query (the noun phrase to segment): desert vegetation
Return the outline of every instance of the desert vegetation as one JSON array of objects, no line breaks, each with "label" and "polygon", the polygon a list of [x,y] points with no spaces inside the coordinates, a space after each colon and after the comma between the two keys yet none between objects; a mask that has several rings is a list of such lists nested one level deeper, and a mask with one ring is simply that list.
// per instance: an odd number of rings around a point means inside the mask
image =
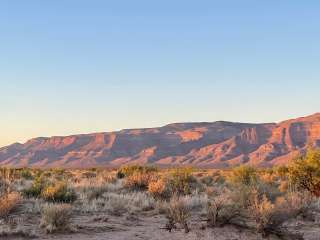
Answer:
[{"label": "desert vegetation", "polygon": [[[1,228],[0,235],[7,238],[24,237],[44,237],[82,234],[87,235],[108,233],[111,237],[118,232],[124,232],[123,228],[143,225],[147,235],[152,234],[171,234],[172,239],[174,234],[182,234],[189,239],[205,239],[209,232],[218,232],[222,229],[232,228],[236,235],[247,231],[247,238],[258,239],[320,239],[319,233],[320,205],[320,150],[310,150],[307,154],[294,160],[287,166],[268,168],[257,168],[245,165],[226,170],[213,170],[184,167],[163,169],[153,166],[125,166],[118,169],[90,169],[82,170],[46,169],[18,169],[0,168],[0,208]],[[315,231],[308,234],[308,229],[312,229]],[[146,226],[152,222],[152,228]],[[231,239],[227,237],[220,239]]]}]

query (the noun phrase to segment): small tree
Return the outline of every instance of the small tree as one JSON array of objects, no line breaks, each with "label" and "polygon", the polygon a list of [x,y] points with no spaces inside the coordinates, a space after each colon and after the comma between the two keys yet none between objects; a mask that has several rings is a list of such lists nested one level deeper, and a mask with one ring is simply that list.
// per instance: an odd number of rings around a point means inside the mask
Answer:
[{"label": "small tree", "polygon": [[289,179],[291,183],[299,189],[308,191],[314,195],[320,198],[320,150],[312,150],[314,149],[308,151],[306,155],[298,158],[289,166]]}]

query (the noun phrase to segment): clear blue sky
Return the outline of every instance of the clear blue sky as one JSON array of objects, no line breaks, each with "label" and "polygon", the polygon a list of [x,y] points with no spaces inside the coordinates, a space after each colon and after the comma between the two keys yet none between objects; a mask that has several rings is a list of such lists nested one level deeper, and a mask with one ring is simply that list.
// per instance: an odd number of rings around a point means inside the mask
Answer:
[{"label": "clear blue sky", "polygon": [[83,0],[28,1],[22,0],[1,0],[0,5],[0,133],[0,146],[34,137],[115,130],[123,128],[158,126],[173,122],[229,120],[235,121],[260,122],[278,121],[289,118],[306,115],[320,111],[319,91],[320,87],[320,1],[273,0],[263,1],[241,1],[237,0],[213,1],[163,0],[159,1],[119,0],[115,1]]}]

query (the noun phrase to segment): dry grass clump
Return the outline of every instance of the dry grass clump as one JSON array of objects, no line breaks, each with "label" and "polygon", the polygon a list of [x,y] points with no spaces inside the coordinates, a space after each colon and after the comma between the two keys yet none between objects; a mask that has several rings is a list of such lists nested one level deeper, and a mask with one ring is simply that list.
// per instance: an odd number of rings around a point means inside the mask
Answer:
[{"label": "dry grass clump", "polygon": [[70,205],[66,204],[48,204],[44,206],[42,210],[42,214],[41,227],[45,228],[46,232],[48,233],[61,232],[70,231],[71,227],[70,225],[71,223],[71,209]]},{"label": "dry grass clump", "polygon": [[147,194],[140,192],[134,192],[132,193],[123,194],[109,193],[104,195],[105,202],[105,206],[104,209],[108,211],[110,214],[117,215],[121,215],[127,212],[130,213],[138,212],[143,211],[148,211],[154,209],[155,205],[154,199],[150,198]]},{"label": "dry grass clump", "polygon": [[120,193],[123,189],[122,181],[120,179],[119,181],[112,183],[107,183],[99,182],[96,184],[93,182],[88,183],[90,184],[77,185],[76,189],[79,194],[81,199],[85,201],[90,201],[98,199],[102,197],[104,193],[109,192],[109,193],[113,192]]},{"label": "dry grass clump", "polygon": [[106,212],[112,215],[119,216],[123,215],[125,213],[133,213],[152,210],[155,208],[156,204],[154,199],[144,192],[128,192],[124,193],[114,192],[105,192],[102,196],[96,199],[89,201],[83,201],[80,210],[83,212]]},{"label": "dry grass clump", "polygon": [[99,186],[95,186],[84,188],[83,187],[82,192],[83,196],[82,199],[87,199],[85,200],[91,201],[99,198],[102,197],[103,194],[108,191],[108,186],[106,185],[103,185]]},{"label": "dry grass clump", "polygon": [[188,224],[189,219],[191,216],[191,210],[185,203],[181,198],[175,196],[170,200],[166,213],[166,217],[168,221],[166,225],[166,229],[171,232],[172,230],[177,228],[177,224],[185,230],[185,233],[188,233],[190,230]]},{"label": "dry grass clump", "polygon": [[237,203],[233,202],[229,195],[226,193],[218,196],[210,200],[209,201],[207,207],[207,223],[209,227],[221,227],[225,225],[230,223],[233,220],[241,215],[241,209],[239,205]]},{"label": "dry grass clump", "polygon": [[201,194],[197,192],[194,193],[190,195],[182,196],[180,198],[184,203],[187,207],[189,209],[193,211],[196,211],[200,213],[205,209],[207,205],[209,200],[207,195],[205,194]]},{"label": "dry grass clump", "polygon": [[21,199],[21,197],[19,193],[15,192],[11,193],[10,193],[3,195],[0,199],[0,217],[7,217],[10,212],[17,206]]}]

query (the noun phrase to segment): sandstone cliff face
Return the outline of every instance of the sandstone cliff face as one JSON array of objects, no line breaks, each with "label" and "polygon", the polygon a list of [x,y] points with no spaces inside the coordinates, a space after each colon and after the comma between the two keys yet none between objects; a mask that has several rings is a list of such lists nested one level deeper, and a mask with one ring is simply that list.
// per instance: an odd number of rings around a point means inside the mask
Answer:
[{"label": "sandstone cliff face", "polygon": [[320,113],[310,116],[286,121],[276,124],[252,124],[227,122],[199,123],[184,123],[172,124],[159,128],[124,130],[117,132],[88,134],[63,137],[39,138],[32,139],[24,144],[14,144],[0,149],[0,165],[20,167],[24,166],[39,167],[77,167],[110,166],[131,163],[137,163],[144,164],[148,163],[159,164],[192,164],[200,166],[219,167],[226,167],[239,164],[252,164],[262,166],[268,166],[276,164],[285,164],[296,155],[304,151],[311,146],[320,147]]}]

